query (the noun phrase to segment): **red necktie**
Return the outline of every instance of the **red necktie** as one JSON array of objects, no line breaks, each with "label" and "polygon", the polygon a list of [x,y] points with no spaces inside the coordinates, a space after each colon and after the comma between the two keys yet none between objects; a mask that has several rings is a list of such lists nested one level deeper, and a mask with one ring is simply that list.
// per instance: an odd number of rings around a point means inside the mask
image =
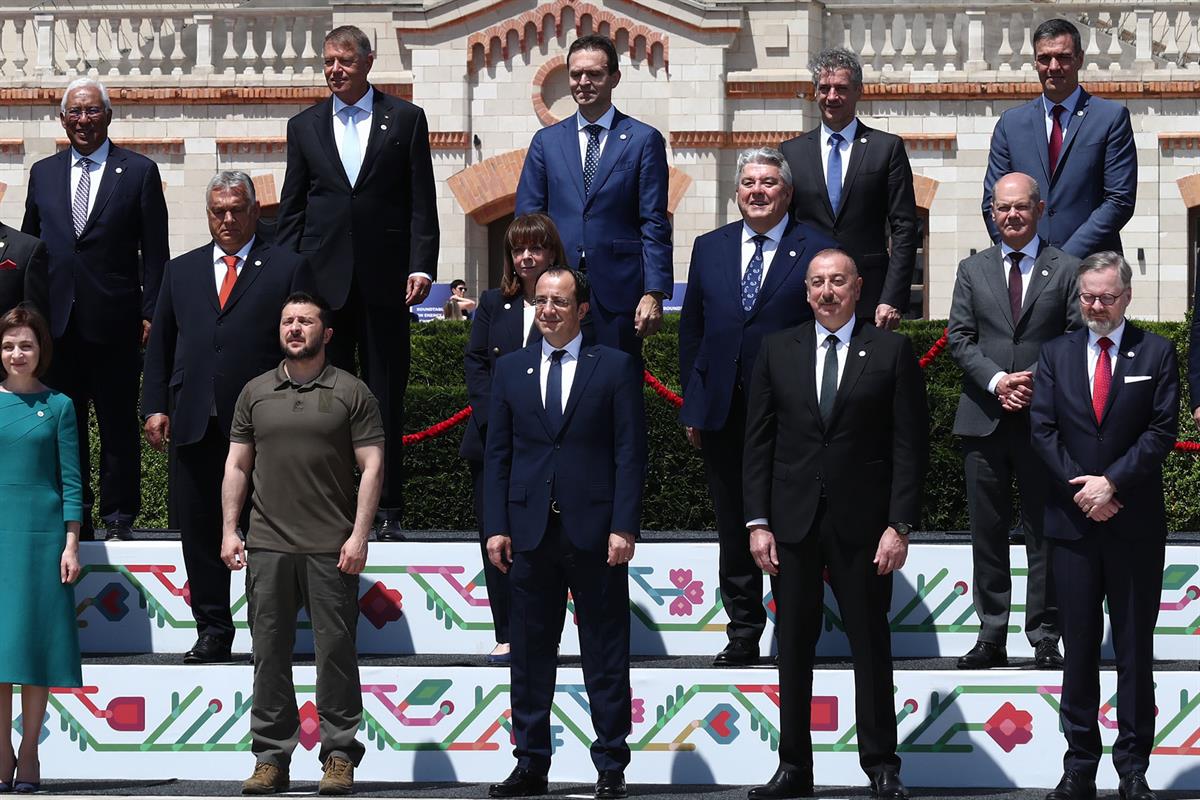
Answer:
[{"label": "red necktie", "polygon": [[226,255],[221,257],[226,265],[227,270],[219,290],[219,304],[222,309],[224,308],[237,279],[237,271],[238,257],[235,255]]},{"label": "red necktie", "polygon": [[1052,177],[1057,166],[1063,143],[1063,131],[1059,116],[1066,110],[1062,105],[1056,105],[1051,109],[1052,121],[1052,126],[1050,135],[1048,148],[1049,162],[1049,172]]},{"label": "red necktie", "polygon": [[1102,420],[1104,409],[1107,401],[1112,379],[1112,367],[1108,349],[1114,344],[1108,337],[1101,337],[1097,344],[1100,349],[1095,371],[1092,396],[1092,401],[1095,418],[1098,423]]}]

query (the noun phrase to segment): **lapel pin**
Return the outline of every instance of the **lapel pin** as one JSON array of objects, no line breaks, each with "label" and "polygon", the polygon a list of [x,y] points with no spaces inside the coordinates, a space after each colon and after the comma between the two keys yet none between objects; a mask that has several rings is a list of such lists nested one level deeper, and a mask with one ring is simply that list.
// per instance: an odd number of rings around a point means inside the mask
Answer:
[{"label": "lapel pin", "polygon": [[261,266],[262,263],[261,260],[256,259],[254,262],[254,265],[257,266]]},{"label": "lapel pin", "polygon": [[505,303],[504,305],[504,309],[507,310],[511,309],[512,305],[511,303]]},{"label": "lapel pin", "polygon": [[122,167],[118,167],[114,170],[117,174],[121,174],[123,172],[123,168]]},{"label": "lapel pin", "polygon": [[386,124],[382,124],[382,122],[379,127],[380,127],[381,130],[387,130],[388,126]]},{"label": "lapel pin", "polygon": [[1135,351],[1131,350],[1126,353],[1127,357],[1132,358],[1135,356]]},{"label": "lapel pin", "polygon": [[792,257],[796,257],[797,254],[796,251],[792,250],[790,251],[789,252],[789,256]]},{"label": "lapel pin", "polygon": [[6,242],[2,241],[0,241],[0,248],[2,248],[5,246]]},{"label": "lapel pin", "polygon": [[619,137],[620,140],[624,140],[627,139],[627,134],[622,133]]},{"label": "lapel pin", "polygon": [[1076,116],[1082,117],[1084,115],[1084,111],[1082,110],[1077,110],[1076,112]]},{"label": "lapel pin", "polygon": [[45,416],[45,412],[41,410],[39,410],[36,415],[39,417],[43,417]]},{"label": "lapel pin", "polygon": [[1048,270],[1044,269],[1041,271],[1041,275],[1044,276],[1048,276],[1049,273]]},{"label": "lapel pin", "polygon": [[859,357],[864,357],[866,356],[866,352],[865,350],[861,350],[857,353]]},{"label": "lapel pin", "polygon": [[864,144],[868,142],[867,141],[866,137],[861,137],[863,138],[860,138],[859,142]]},{"label": "lapel pin", "polygon": [[532,374],[534,373],[534,369],[531,367],[527,369],[527,374],[533,375]]}]

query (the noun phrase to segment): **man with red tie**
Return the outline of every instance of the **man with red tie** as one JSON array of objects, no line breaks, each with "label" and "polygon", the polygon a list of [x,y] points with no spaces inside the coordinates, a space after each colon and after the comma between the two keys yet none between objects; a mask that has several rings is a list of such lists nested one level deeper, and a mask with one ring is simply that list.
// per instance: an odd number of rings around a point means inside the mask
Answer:
[{"label": "man with red tie", "polygon": [[1111,623],[1117,675],[1117,735],[1112,751],[1122,800],[1155,800],[1145,778],[1155,733],[1153,634],[1158,615],[1165,555],[1166,519],[1161,469],[1177,438],[1178,368],[1174,345],[1168,340],[1138,328],[1124,317],[1132,296],[1130,264],[1119,254],[1107,250],[1084,259],[1078,270],[1079,302],[1087,327],[1046,343],[1041,351],[1031,409],[1032,445],[1051,475],[1043,528],[1051,543],[1051,569],[1059,602],[1059,619],[1065,651],[1059,721],[1067,742],[1063,778],[1046,800],[1092,800],[1096,797],[1095,774],[1103,751],[1098,721],[1100,699],[1099,662],[1105,604]]}]

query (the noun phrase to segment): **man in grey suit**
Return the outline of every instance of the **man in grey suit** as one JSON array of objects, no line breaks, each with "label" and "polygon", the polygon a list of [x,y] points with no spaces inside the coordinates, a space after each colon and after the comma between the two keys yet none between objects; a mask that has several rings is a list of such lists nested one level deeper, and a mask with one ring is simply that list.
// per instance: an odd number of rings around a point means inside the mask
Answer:
[{"label": "man in grey suit", "polygon": [[1047,477],[1042,463],[1031,450],[1029,408],[1034,389],[1034,369],[1043,343],[1082,325],[1074,278],[1079,259],[1047,244],[1036,232],[1045,208],[1037,181],[1027,175],[1013,172],[996,181],[991,219],[1001,236],[1000,243],[962,261],[957,272],[948,327],[950,354],[963,369],[963,385],[952,432],[962,438],[967,495],[973,546],[973,599],[981,625],[977,644],[958,660],[958,668],[975,669],[1007,666],[1006,641],[1011,595],[1008,531],[1013,476],[1019,488],[1029,570],[1026,591],[1026,633],[1035,648],[1035,664],[1042,669],[1062,668],[1056,604],[1048,593],[1048,548],[1042,533]]},{"label": "man in grey suit", "polygon": [[[1000,232],[992,220],[993,188],[1001,177],[1015,171],[1028,174],[1041,184],[1048,210],[1039,223],[1038,233],[1047,243],[1081,259],[1102,250],[1123,251],[1119,232],[1134,214],[1137,184],[1137,159],[1129,112],[1122,104],[1092,96],[1080,87],[1078,75],[1084,61],[1079,31],[1067,20],[1051,19],[1038,26],[1032,36],[1036,70],[1044,92],[1032,101],[1002,113],[993,132],[982,202],[982,213],[993,243],[1000,242]],[[1045,138],[1031,133],[1045,130]]]}]

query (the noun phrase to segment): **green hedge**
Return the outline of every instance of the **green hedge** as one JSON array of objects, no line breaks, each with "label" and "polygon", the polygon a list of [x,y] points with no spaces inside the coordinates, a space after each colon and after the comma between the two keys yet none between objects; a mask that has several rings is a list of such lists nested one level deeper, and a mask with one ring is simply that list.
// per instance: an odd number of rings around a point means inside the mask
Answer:
[{"label": "green hedge", "polygon": [[[696,530],[713,528],[713,517],[700,458],[687,444],[676,419],[676,410],[647,388],[646,402],[649,430],[650,468],[645,497],[643,523],[648,530]],[[457,428],[407,449],[405,527],[412,529],[469,530],[475,528],[470,499],[470,479],[465,463],[457,455],[462,430]],[[962,530],[968,527],[960,451],[951,431],[962,373],[945,352],[925,370],[931,413],[930,473],[927,478],[922,526],[930,530]],[[412,371],[407,398],[408,430],[420,430],[451,415],[467,403],[462,376],[462,354],[469,330],[467,322],[439,321],[414,326],[412,341]],[[1165,475],[1169,520],[1172,530],[1200,530],[1200,456],[1175,453],[1167,461]],[[143,462],[143,513],[138,524],[147,527],[166,526],[166,458],[146,447]],[[663,333],[647,341],[644,353],[648,369],[678,392],[677,317],[667,317]],[[901,326],[919,354],[926,352],[942,333],[945,321],[912,321]],[[1182,323],[1138,323],[1173,340],[1180,350],[1182,374],[1186,363],[1187,325]],[[1194,439],[1196,430],[1188,413],[1180,417],[1181,438]],[[93,464],[98,457],[97,440],[93,430]]]}]

